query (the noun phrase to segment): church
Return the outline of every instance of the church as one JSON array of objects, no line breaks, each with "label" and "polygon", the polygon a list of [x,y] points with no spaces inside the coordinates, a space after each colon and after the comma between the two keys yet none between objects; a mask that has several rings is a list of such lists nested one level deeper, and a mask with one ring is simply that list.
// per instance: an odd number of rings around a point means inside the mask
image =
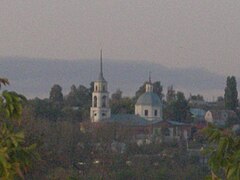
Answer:
[{"label": "church", "polygon": [[109,99],[108,84],[103,75],[102,49],[101,51],[100,56],[100,70],[98,78],[94,82],[94,90],[92,94],[92,105],[90,109],[90,117],[91,123],[116,123],[122,127],[131,127],[135,133],[135,140],[139,140],[138,138],[140,135],[140,139],[149,140],[161,132],[161,136],[163,133],[165,137],[164,139],[174,140],[174,139],[178,140],[184,136],[184,138],[187,138],[187,131],[188,127],[186,124],[172,121],[163,121],[163,103],[157,94],[153,92],[153,85],[151,81],[151,77],[149,74],[149,79],[145,87],[145,92],[138,99],[135,105],[135,114],[111,114],[111,109],[109,105]]}]

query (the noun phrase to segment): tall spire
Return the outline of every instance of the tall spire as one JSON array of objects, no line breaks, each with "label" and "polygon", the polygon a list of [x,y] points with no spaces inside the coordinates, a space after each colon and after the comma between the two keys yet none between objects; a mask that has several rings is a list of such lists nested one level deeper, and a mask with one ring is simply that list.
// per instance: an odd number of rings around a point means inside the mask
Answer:
[{"label": "tall spire", "polygon": [[99,80],[101,81],[105,81],[104,77],[103,76],[103,69],[102,65],[103,67],[102,62],[102,48],[100,51],[100,69]]},{"label": "tall spire", "polygon": [[102,48],[100,51],[100,73],[103,77],[102,64]]},{"label": "tall spire", "polygon": [[151,71],[149,71],[149,83],[151,83]]}]

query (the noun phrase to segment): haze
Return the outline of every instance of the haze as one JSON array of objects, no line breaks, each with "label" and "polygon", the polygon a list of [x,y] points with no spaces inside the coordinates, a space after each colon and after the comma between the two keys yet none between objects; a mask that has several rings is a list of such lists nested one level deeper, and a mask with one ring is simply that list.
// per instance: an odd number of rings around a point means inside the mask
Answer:
[{"label": "haze", "polygon": [[240,76],[239,68],[240,42],[240,1],[236,0],[203,0],[199,1],[187,0],[133,0],[129,1],[125,0],[43,0],[39,1],[25,0],[1,0],[0,5],[0,56],[5,57],[14,56],[37,58],[60,59],[74,60],[79,59],[95,59],[99,57],[99,49],[103,48],[105,58],[124,61],[131,60],[141,62],[145,61],[158,63],[168,67],[204,67],[212,72],[224,75],[235,75]]}]

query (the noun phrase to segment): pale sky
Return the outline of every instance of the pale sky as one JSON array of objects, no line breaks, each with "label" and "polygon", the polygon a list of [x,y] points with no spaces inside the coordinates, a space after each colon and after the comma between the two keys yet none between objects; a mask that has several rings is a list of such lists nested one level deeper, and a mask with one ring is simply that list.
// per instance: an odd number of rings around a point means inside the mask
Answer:
[{"label": "pale sky", "polygon": [[147,61],[156,62],[169,67],[204,67],[213,72],[226,75],[240,75],[240,0],[0,0],[0,57],[19,56],[36,58],[65,59],[95,59],[99,57],[99,50],[103,47],[104,58],[119,60]]}]

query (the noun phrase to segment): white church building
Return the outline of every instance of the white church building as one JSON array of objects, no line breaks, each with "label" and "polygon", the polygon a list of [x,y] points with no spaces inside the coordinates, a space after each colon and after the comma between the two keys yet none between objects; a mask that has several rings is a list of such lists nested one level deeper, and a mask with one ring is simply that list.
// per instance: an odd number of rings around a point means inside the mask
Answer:
[{"label": "white church building", "polygon": [[94,90],[92,94],[92,106],[90,110],[90,117],[92,122],[98,122],[104,119],[106,119],[110,118],[111,114],[111,111],[109,105],[109,94],[107,85],[107,81],[105,80],[103,76],[102,61],[102,51],[101,49],[100,60],[100,71],[98,79],[95,81],[94,82]]},{"label": "white church building", "polygon": [[[138,118],[142,120],[144,119],[149,122],[154,121],[162,121],[162,110],[163,106],[162,102],[157,94],[153,92],[153,85],[151,82],[151,78],[149,74],[149,80],[146,84],[146,92],[141,95],[138,99],[135,105],[135,115],[125,114],[124,116],[120,117],[122,115],[118,115],[120,121],[123,117],[131,121],[131,119],[138,119]],[[94,90],[92,94],[92,106],[90,110],[90,116],[91,122],[98,122],[108,120],[112,118],[111,112],[111,110],[109,106],[109,99],[108,84],[103,75],[102,51],[101,50],[100,57],[100,72],[98,78],[94,83]],[[114,119],[116,120],[116,118],[113,118]]]},{"label": "white church building", "polygon": [[151,78],[149,75],[149,80],[146,84],[146,92],[139,97],[135,105],[135,115],[139,115],[139,116],[144,118],[150,121],[157,120],[162,120],[162,109],[163,107],[162,102],[157,94],[153,92],[153,86],[151,82]]},{"label": "white church building", "polygon": [[153,85],[151,81],[151,77],[149,74],[149,79],[145,87],[145,92],[138,99],[135,105],[135,114],[111,114],[111,110],[109,104],[109,99],[108,84],[103,75],[102,51],[101,50],[100,59],[100,72],[98,78],[94,83],[94,90],[92,94],[92,105],[90,109],[90,116],[91,124],[100,123],[116,123],[122,127],[131,127],[135,134],[133,138],[136,142],[145,141],[152,141],[159,136],[159,132],[165,136],[164,140],[180,140],[184,135],[185,139],[189,126],[184,123],[177,122],[173,121],[163,121],[163,105],[162,101],[159,97],[153,90]]}]

